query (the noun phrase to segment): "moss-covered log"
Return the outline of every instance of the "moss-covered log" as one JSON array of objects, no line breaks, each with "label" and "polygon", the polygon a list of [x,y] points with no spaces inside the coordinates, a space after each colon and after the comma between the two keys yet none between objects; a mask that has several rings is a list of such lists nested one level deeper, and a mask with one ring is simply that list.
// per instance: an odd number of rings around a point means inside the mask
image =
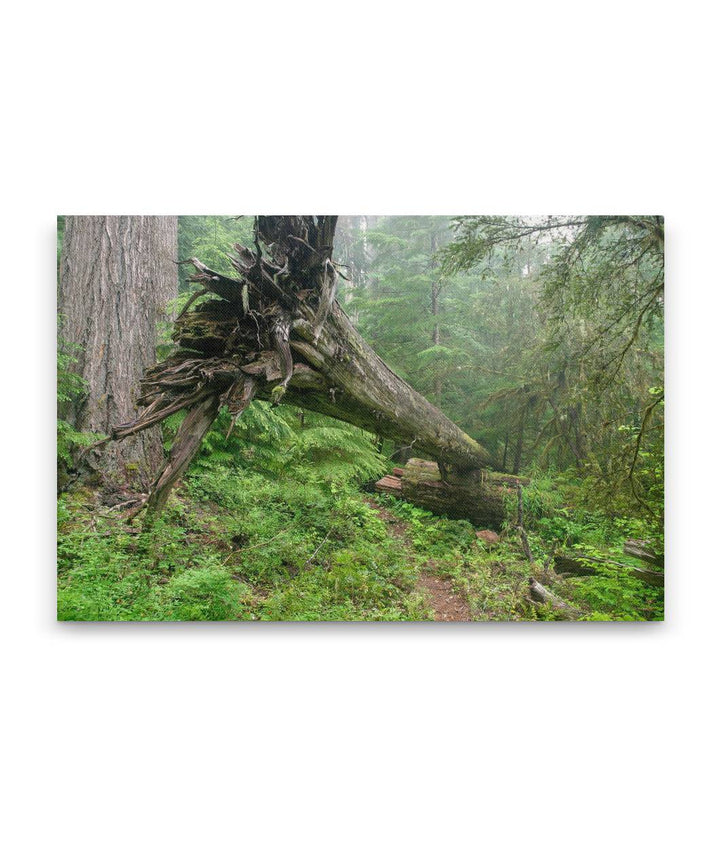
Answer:
[{"label": "moss-covered log", "polygon": [[516,476],[484,470],[467,471],[443,477],[437,463],[413,458],[402,469],[396,468],[398,475],[387,476],[375,483],[377,491],[398,495],[409,502],[454,519],[466,519],[476,525],[495,529],[501,526],[505,518],[505,504],[508,496],[514,496],[518,480]]},{"label": "moss-covered log", "polygon": [[632,576],[653,587],[664,587],[664,573],[652,570],[630,566],[610,559],[580,555],[569,556],[565,555],[555,555],[554,560],[554,566],[556,573],[566,576],[591,576],[601,573],[600,566],[608,569],[608,573],[616,569]]}]

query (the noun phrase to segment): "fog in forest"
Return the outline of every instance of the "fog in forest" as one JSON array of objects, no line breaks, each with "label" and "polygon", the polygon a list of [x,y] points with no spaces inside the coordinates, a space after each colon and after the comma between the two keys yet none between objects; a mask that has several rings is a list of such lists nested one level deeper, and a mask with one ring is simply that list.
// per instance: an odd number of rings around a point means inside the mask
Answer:
[{"label": "fog in forest", "polygon": [[663,402],[664,223],[659,216],[248,216],[60,217],[58,233],[59,313],[58,391],[59,617],[65,620],[269,620],[411,621],[660,620],[663,615]]}]

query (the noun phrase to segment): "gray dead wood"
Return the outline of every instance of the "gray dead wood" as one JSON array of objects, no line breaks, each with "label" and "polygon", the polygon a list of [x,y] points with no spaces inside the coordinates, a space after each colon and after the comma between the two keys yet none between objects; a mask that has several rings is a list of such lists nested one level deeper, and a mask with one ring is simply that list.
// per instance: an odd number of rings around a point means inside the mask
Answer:
[{"label": "gray dead wood", "polygon": [[578,609],[568,604],[531,576],[529,579],[529,589],[530,597],[533,601],[550,606],[564,617],[570,620],[577,620],[582,616],[582,612]]},{"label": "gray dead wood", "polygon": [[623,552],[628,555],[660,568],[664,568],[664,556],[656,552],[650,545],[648,541],[631,539],[625,542]]}]

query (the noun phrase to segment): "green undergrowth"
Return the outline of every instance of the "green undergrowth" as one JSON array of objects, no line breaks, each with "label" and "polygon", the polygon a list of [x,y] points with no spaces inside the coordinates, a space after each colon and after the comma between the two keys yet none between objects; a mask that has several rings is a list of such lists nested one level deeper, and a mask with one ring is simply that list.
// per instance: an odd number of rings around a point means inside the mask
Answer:
[{"label": "green undergrowth", "polygon": [[399,549],[375,510],[366,505],[357,487],[330,481],[314,483],[290,477],[282,479],[217,464],[211,468],[196,466],[151,531],[142,534],[95,504],[95,497],[86,489],[61,496],[58,509],[58,618],[65,620],[415,620],[429,616],[414,588],[418,569]]},{"label": "green undergrowth", "polygon": [[[226,620],[359,621],[427,620],[433,617],[428,595],[417,580],[424,573],[451,580],[453,589],[466,600],[475,621],[555,620],[562,617],[549,608],[532,605],[528,598],[528,582],[557,550],[621,558],[623,538],[647,535],[632,521],[589,512],[569,511],[568,492],[540,479],[524,490],[525,521],[536,564],[531,567],[522,553],[514,527],[509,523],[499,543],[489,545],[478,538],[470,522],[445,519],[389,496],[368,497],[350,474],[330,467],[319,472],[300,462],[280,474],[221,462],[211,454],[199,458],[151,530],[146,533],[97,503],[97,496],[86,487],[61,495],[58,505],[58,618],[66,621],[222,621]],[[581,610],[585,620],[659,620],[662,616],[662,594],[618,569],[591,577],[553,580],[552,591]]]},{"label": "green undergrowth", "polygon": [[503,539],[497,544],[489,545],[477,538],[475,527],[465,520],[449,520],[390,496],[377,497],[377,501],[407,526],[406,535],[419,565],[432,574],[452,580],[454,589],[467,600],[473,619],[485,621],[519,621],[547,617],[544,613],[539,614],[527,599],[529,568],[512,538]]},{"label": "green undergrowth", "polygon": [[[555,554],[587,556],[584,564],[597,572],[593,575],[560,580],[555,583],[587,612],[587,620],[610,621],[656,621],[664,618],[664,589],[647,585],[630,574],[631,567],[642,567],[642,563],[624,554],[623,547],[626,539],[637,539],[645,541],[660,554],[664,554],[664,544],[661,507],[657,517],[634,517],[625,512],[614,512],[606,507],[594,507],[587,497],[587,483],[577,478],[537,474],[523,491],[524,520],[533,557],[542,564],[550,562]],[[507,517],[514,522],[513,509],[517,504],[513,498]],[[602,559],[611,560],[614,564],[605,564]]]},{"label": "green undergrowth", "polygon": [[[407,535],[419,561],[429,566],[433,573],[452,579],[456,590],[466,596],[475,620],[556,620],[564,616],[548,607],[532,604],[528,599],[528,577],[533,576],[543,579],[566,603],[581,610],[583,621],[655,621],[663,619],[664,603],[662,589],[647,585],[630,574],[630,568],[642,564],[623,554],[623,543],[629,538],[643,539],[663,553],[662,531],[642,520],[574,505],[585,486],[569,479],[536,476],[523,491],[524,521],[534,562],[530,565],[521,549],[515,525],[517,521],[517,499],[514,493],[508,494],[506,523],[499,544],[488,545],[476,537],[474,527],[466,521],[447,520],[390,496],[382,496],[377,500],[407,525]],[[553,557],[557,554],[588,556],[585,564],[596,571],[596,575],[581,577],[563,577],[553,574]],[[593,559],[608,559],[619,564],[609,565]]]}]

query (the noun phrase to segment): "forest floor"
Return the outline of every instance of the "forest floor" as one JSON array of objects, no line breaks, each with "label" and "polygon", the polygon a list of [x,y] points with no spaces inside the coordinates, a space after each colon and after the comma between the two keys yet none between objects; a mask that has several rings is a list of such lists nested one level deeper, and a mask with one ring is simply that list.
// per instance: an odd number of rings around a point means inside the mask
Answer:
[{"label": "forest floor", "polygon": [[[415,589],[427,601],[435,621],[447,622],[472,620],[472,615],[465,595],[453,587],[452,581],[448,578],[438,575],[435,563],[429,558],[419,572]],[[372,497],[368,496],[364,500],[370,507],[376,510],[380,519],[384,521],[390,534],[394,538],[405,553],[412,553],[412,542],[408,532],[409,524],[403,521],[386,508],[381,505]]]},{"label": "forest floor", "polygon": [[539,486],[527,491],[526,513],[535,528],[527,530],[536,562],[527,562],[512,524],[488,544],[468,521],[443,518],[390,496],[368,493],[351,480],[321,475],[309,468],[277,474],[199,460],[172,497],[164,514],[148,531],[107,506],[100,491],[79,485],[58,499],[58,619],[76,621],[420,621],[448,622],[561,620],[566,616],[529,600],[529,577],[538,577],[585,620],[656,620],[662,616],[662,592],[618,573],[569,580],[552,574],[547,565],[558,542],[620,552],[624,533],[600,517],[571,514],[552,496],[545,498]]}]

